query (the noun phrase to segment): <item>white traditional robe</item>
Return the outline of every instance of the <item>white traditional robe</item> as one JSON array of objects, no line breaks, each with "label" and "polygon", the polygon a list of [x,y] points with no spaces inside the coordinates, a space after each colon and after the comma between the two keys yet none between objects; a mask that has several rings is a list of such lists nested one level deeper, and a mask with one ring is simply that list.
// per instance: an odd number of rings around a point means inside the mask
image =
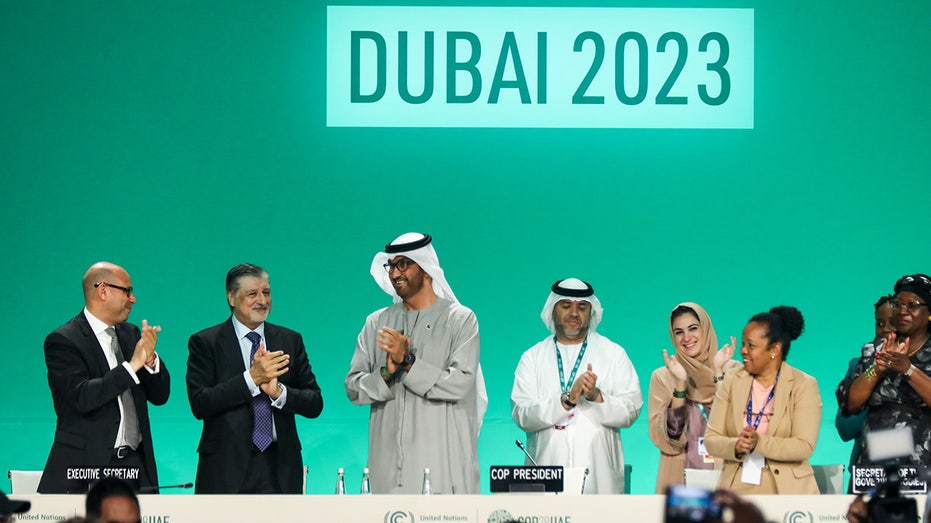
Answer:
[{"label": "white traditional robe", "polygon": [[[359,336],[345,385],[349,400],[358,405],[370,405],[368,465],[373,493],[420,494],[424,469],[430,468],[433,494],[478,494],[480,490],[477,443],[480,421],[477,412],[476,374],[479,364],[479,337],[477,321],[473,311],[461,305],[440,298],[428,309],[407,311],[400,302],[369,315]],[[411,350],[417,358],[410,371],[402,371],[387,384],[380,375],[380,368],[386,365],[386,353],[376,346],[376,333],[384,326],[400,331],[411,338]]]},{"label": "white traditional robe", "polygon": [[[529,349],[522,356],[516,372],[511,397],[513,419],[527,434],[529,452],[539,465],[561,465],[565,467],[589,468],[590,472],[585,485],[585,494],[619,494],[624,492],[624,462],[622,445],[618,429],[630,426],[638,416],[643,403],[638,377],[624,349],[607,338],[591,331],[588,336],[588,344],[579,367],[576,379],[582,375],[590,364],[604,399],[603,403],[589,402],[582,397],[578,406],[567,412],[562,406],[559,374],[554,339],[550,336]],[[563,354],[564,379],[568,382],[575,360]],[[574,355],[581,347],[580,343],[575,348]]]}]

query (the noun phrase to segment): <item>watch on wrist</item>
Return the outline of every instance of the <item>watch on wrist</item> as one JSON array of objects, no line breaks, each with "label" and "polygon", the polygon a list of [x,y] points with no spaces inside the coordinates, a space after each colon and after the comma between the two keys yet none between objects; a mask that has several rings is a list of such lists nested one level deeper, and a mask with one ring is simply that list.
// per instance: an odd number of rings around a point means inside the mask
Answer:
[{"label": "watch on wrist", "polygon": [[411,366],[416,360],[415,356],[409,349],[403,359],[401,363],[402,366],[407,367]]},{"label": "watch on wrist", "polygon": [[563,392],[561,396],[561,401],[567,405],[571,408],[573,408],[577,406],[577,404],[570,401],[568,392]]},{"label": "watch on wrist", "polygon": [[907,371],[903,373],[905,375],[906,379],[910,379],[916,369],[916,366],[912,363]]}]

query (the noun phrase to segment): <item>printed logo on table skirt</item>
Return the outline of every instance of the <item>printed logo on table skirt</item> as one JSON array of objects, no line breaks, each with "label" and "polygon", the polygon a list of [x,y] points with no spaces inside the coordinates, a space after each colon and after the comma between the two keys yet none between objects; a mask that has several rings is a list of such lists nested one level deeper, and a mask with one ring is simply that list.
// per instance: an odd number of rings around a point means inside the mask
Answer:
[{"label": "printed logo on table skirt", "polygon": [[784,517],[783,522],[786,523],[814,523],[814,519],[813,515],[809,512],[797,511],[787,512]]},{"label": "printed logo on table skirt", "polygon": [[488,516],[487,523],[504,523],[509,521],[513,521],[516,519],[508,511],[503,509],[500,509],[493,512]]},{"label": "printed logo on table skirt", "polygon": [[384,519],[384,523],[414,523],[415,519],[413,513],[409,512],[399,511],[393,511],[391,512],[387,512]]},{"label": "printed logo on table skirt", "polygon": [[521,514],[513,515],[508,511],[504,509],[500,509],[491,513],[488,517],[488,523],[503,523],[507,521],[515,521],[521,523],[572,523],[572,516],[567,514]]}]

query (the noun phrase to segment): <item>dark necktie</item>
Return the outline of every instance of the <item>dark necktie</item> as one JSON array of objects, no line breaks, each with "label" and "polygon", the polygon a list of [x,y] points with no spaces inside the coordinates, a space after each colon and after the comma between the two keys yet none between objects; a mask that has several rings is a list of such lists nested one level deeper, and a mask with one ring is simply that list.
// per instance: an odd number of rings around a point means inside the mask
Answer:
[{"label": "dark necktie", "polygon": [[[254,423],[252,441],[259,450],[264,452],[271,444],[273,440],[272,435],[272,414],[270,401],[270,397],[262,391],[256,396],[252,396],[252,405],[254,417]],[[251,330],[246,336],[252,343],[250,358],[250,362],[253,360],[259,347],[261,338],[259,334]]]},{"label": "dark necktie", "polygon": [[[123,409],[123,432],[125,443],[136,449],[139,445],[141,441],[141,436],[139,430],[137,413],[133,395],[131,389],[127,389],[120,396]],[[114,327],[108,327],[105,332],[110,336],[110,349],[115,358],[117,366],[121,366],[125,360],[119,345],[117,335]]]}]

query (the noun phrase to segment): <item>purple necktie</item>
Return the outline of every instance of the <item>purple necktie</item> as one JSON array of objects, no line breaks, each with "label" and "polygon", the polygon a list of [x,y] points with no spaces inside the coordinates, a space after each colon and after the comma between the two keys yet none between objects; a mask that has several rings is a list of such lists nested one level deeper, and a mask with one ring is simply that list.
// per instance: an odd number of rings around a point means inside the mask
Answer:
[{"label": "purple necktie", "polygon": [[[254,417],[254,423],[252,441],[259,450],[264,452],[271,444],[273,440],[272,435],[272,425],[273,421],[270,400],[269,396],[262,391],[256,396],[252,396],[252,406]],[[254,357],[259,347],[261,338],[258,333],[251,331],[245,335],[252,343],[250,358],[250,363]]]}]

